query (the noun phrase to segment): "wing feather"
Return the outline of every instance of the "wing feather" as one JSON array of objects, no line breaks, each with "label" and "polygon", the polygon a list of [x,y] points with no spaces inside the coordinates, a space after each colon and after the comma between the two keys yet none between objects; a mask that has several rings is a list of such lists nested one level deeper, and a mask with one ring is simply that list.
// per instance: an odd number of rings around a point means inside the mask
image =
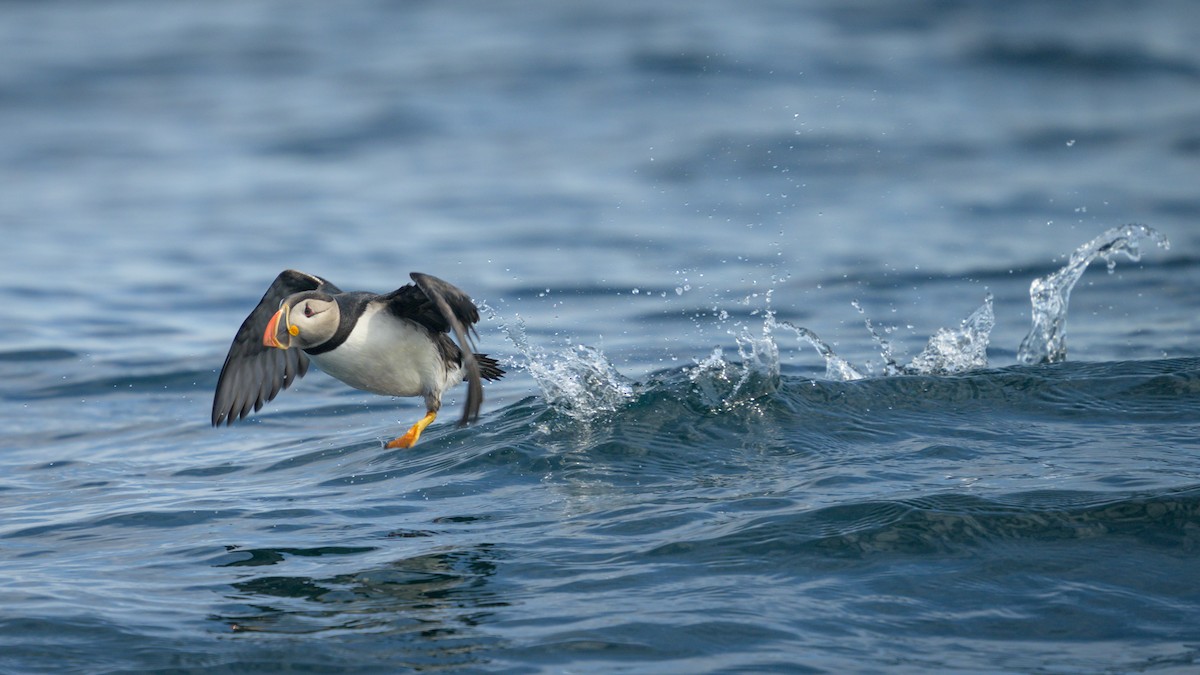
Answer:
[{"label": "wing feather", "polygon": [[308,371],[308,358],[298,349],[281,350],[262,345],[262,335],[270,318],[278,309],[281,302],[294,293],[311,290],[319,290],[332,294],[342,292],[337,287],[322,278],[293,270],[285,270],[276,277],[258,304],[241,325],[234,338],[221,371],[214,396],[212,415],[212,426],[232,423],[258,410]]},{"label": "wing feather", "polygon": [[435,276],[414,272],[409,275],[415,283],[407,285],[385,296],[391,310],[398,315],[421,324],[434,333],[452,333],[458,342],[460,359],[468,386],[467,398],[459,425],[465,425],[477,419],[483,400],[483,393],[480,367],[474,355],[475,349],[472,337],[475,333],[474,324],[481,320],[478,310],[467,294],[457,287]]}]

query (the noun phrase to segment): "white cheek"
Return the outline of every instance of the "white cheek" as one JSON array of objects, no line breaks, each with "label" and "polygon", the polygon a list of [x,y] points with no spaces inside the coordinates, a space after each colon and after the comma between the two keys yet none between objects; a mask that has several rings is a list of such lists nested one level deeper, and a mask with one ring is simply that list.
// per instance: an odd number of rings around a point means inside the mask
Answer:
[{"label": "white cheek", "polygon": [[302,315],[295,317],[294,325],[298,328],[298,337],[300,344],[306,347],[317,345],[329,339],[336,331],[338,323],[338,317],[336,313],[321,312],[308,318]]}]

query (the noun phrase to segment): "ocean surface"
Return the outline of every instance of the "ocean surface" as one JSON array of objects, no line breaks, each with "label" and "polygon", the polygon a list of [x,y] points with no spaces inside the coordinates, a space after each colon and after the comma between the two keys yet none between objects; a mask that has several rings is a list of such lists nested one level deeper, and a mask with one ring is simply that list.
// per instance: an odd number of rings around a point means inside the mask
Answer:
[{"label": "ocean surface", "polygon": [[[1187,673],[1200,669],[1200,7],[1192,0],[1017,2],[784,0],[574,3],[230,0],[198,3],[0,1],[0,673],[440,672]],[[315,370],[256,415],[227,429],[209,426],[212,392],[231,337],[276,274],[289,267],[320,275],[349,290],[392,291],[417,270],[452,280],[481,304],[480,349],[500,359],[509,375],[488,387],[479,423],[458,429],[461,388],[412,450],[383,448],[423,414],[421,401],[365,395]]]}]

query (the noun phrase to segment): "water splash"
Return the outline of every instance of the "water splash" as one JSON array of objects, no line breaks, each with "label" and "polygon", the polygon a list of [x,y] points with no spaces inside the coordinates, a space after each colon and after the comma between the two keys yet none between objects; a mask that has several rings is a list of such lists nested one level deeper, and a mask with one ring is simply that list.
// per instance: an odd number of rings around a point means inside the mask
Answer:
[{"label": "water splash", "polygon": [[831,347],[814,332],[807,328],[797,326],[787,321],[777,321],[776,325],[794,332],[799,339],[803,340],[813,347],[824,360],[826,365],[826,379],[837,381],[849,381],[863,379],[864,375],[856,369],[847,361],[836,354]]},{"label": "water splash", "polygon": [[904,369],[897,363],[891,343],[886,334],[892,332],[888,327],[878,331],[858,299],[850,303],[863,317],[864,323],[868,331],[880,349],[880,353],[884,361],[884,376],[905,374]]},{"label": "water splash", "polygon": [[632,382],[619,373],[599,349],[579,344],[553,354],[548,354],[539,348],[532,349],[525,367],[538,385],[548,403],[579,419],[591,419],[603,414],[616,411],[635,399],[636,395]]},{"label": "water splash", "polygon": [[[727,330],[736,344],[737,360],[729,360],[720,346],[685,371],[702,403],[713,410],[734,408],[777,392],[781,379],[781,362],[776,334],[781,327],[795,334],[798,339],[812,346],[825,361],[825,378],[836,382],[865,379],[864,372],[836,354],[832,348],[810,329],[777,319],[771,307],[772,289],[746,297],[742,304],[765,303],[749,314],[763,316],[761,328],[737,322]],[[639,396],[638,385],[621,374],[599,349],[578,343],[553,352],[530,344],[521,318],[505,321],[483,302],[479,308],[499,325],[521,357],[512,365],[530,373],[548,403],[575,419],[588,420],[626,407]],[[1064,326],[1070,292],[1087,267],[1097,258],[1104,258],[1111,274],[1119,253],[1135,261],[1140,259],[1142,241],[1148,240],[1165,249],[1170,247],[1167,238],[1145,225],[1127,225],[1109,230],[1075,250],[1066,266],[1055,273],[1033,281],[1030,292],[1033,308],[1033,327],[1022,343],[1016,359],[1025,364],[1058,362],[1065,359]],[[883,376],[910,375],[952,375],[988,367],[987,350],[995,323],[992,293],[987,293],[983,303],[954,329],[940,328],[930,338],[923,351],[904,366],[899,363],[889,336],[893,329],[877,327],[857,300],[851,304],[861,315],[884,360]],[[714,308],[714,315],[721,325],[729,319],[728,312]]]},{"label": "water splash", "polygon": [[762,380],[764,385],[769,390],[758,392],[763,394],[773,392],[778,386],[781,367],[778,346],[773,336],[774,321],[772,312],[768,309],[765,313],[761,334],[756,336],[747,329],[735,337],[738,353],[745,372],[735,388],[735,394],[744,392],[745,388],[755,376]]},{"label": "water splash", "polygon": [[727,360],[722,349],[718,347],[706,358],[697,362],[696,366],[688,371],[688,376],[697,389],[704,404],[713,409],[728,409],[776,392],[779,388],[781,367],[778,346],[772,334],[776,325],[772,312],[767,308],[760,335],[755,335],[746,325],[737,333],[729,332],[734,338],[740,361],[734,362]]},{"label": "water splash", "polygon": [[723,350],[718,347],[705,359],[697,361],[695,366],[687,371],[688,377],[695,387],[704,405],[711,409],[717,409],[725,406],[727,393],[741,377],[740,373],[736,372],[738,368],[735,364],[731,364],[724,356]]},{"label": "water splash", "polygon": [[949,375],[987,367],[987,348],[995,322],[992,294],[988,292],[982,305],[962,321],[958,329],[940,328],[930,339],[924,350],[903,369],[906,373],[925,375]]},{"label": "water splash", "polygon": [[[989,292],[981,306],[961,322],[957,329],[941,328],[933,334],[924,350],[907,365],[900,365],[897,361],[890,340],[874,324],[857,301],[851,304],[864,315],[864,323],[880,349],[885,362],[884,375],[949,375],[987,367],[987,348],[994,325],[993,297]],[[785,322],[777,322],[779,326],[786,327],[813,346],[826,361],[826,379],[838,381],[862,380],[865,376],[848,362],[835,354],[830,346],[823,341],[811,330]]]},{"label": "water splash", "polygon": [[1032,328],[1020,345],[1017,356],[1018,363],[1027,364],[1054,363],[1066,360],[1065,324],[1070,294],[1074,286],[1088,266],[1097,258],[1104,258],[1111,274],[1116,264],[1115,256],[1119,253],[1134,261],[1140,260],[1142,239],[1147,239],[1163,249],[1169,249],[1169,242],[1164,235],[1145,225],[1131,224],[1110,229],[1077,249],[1071,256],[1067,265],[1053,274],[1033,280],[1030,287],[1032,310]]},{"label": "water splash", "polygon": [[524,322],[519,316],[511,321],[501,319],[492,307],[480,302],[480,308],[492,319],[499,320],[500,328],[522,357],[512,365],[528,372],[538,386],[546,402],[574,418],[586,420],[620,409],[635,398],[634,384],[619,373],[599,349],[579,344],[554,352],[530,344]]}]

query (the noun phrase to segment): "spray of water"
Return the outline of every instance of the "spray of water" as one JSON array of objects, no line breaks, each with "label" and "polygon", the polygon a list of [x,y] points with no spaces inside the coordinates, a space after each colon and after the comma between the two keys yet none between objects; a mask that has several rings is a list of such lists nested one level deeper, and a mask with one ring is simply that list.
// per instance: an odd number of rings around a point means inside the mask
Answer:
[{"label": "spray of water", "polygon": [[1130,224],[1109,230],[1078,248],[1070,257],[1068,264],[1053,274],[1033,280],[1030,289],[1033,326],[1018,349],[1017,361],[1023,364],[1056,363],[1066,360],[1065,325],[1070,294],[1076,283],[1090,264],[1098,258],[1104,259],[1111,274],[1116,264],[1115,255],[1122,254],[1134,262],[1141,259],[1141,241],[1147,240],[1164,249],[1169,249],[1169,242],[1164,235],[1146,225]]},{"label": "spray of water", "polygon": [[904,374],[903,368],[896,361],[891,343],[886,334],[891,331],[886,328],[880,330],[876,328],[872,320],[866,314],[865,310],[857,299],[850,303],[863,317],[865,326],[880,350],[881,355],[884,361],[884,376]]},{"label": "spray of water", "polygon": [[[738,322],[729,331],[737,350],[737,361],[728,359],[719,347],[685,371],[701,401],[712,409],[728,409],[771,394],[779,388],[781,365],[777,333],[781,328],[794,334],[799,340],[813,347],[825,362],[827,380],[848,381],[864,378],[863,371],[837,355],[813,330],[776,319],[770,304],[772,292],[747,297],[745,303],[763,302],[765,306],[750,313],[764,317],[758,329]],[[588,420],[620,409],[637,399],[637,386],[618,371],[599,349],[577,343],[553,352],[529,343],[522,319],[503,320],[488,306],[481,304],[481,309],[499,324],[519,355],[513,366],[526,370],[535,381],[547,402],[575,419]],[[1109,230],[1074,251],[1065,267],[1032,283],[1033,327],[1022,342],[1017,359],[1026,364],[1055,362],[1065,360],[1064,328],[1070,292],[1089,264],[1098,258],[1105,260],[1111,273],[1117,253],[1138,261],[1144,239],[1166,249],[1170,245],[1164,236],[1145,225],[1128,225]],[[877,328],[857,301],[851,304],[860,312],[885,361],[884,375],[951,375],[988,367],[987,350],[995,321],[992,295],[988,293],[982,304],[954,328],[941,328],[932,335],[923,351],[905,366],[898,363],[886,330]],[[723,311],[713,313],[722,324],[729,316]]]},{"label": "spray of water", "polygon": [[734,325],[739,329],[727,331],[733,337],[738,353],[739,361],[731,361],[725,358],[723,350],[718,347],[705,359],[697,361],[695,366],[688,371],[688,376],[703,403],[712,409],[731,408],[775,392],[779,388],[781,363],[778,344],[772,335],[775,325],[770,307],[771,290],[762,295],[766,306],[762,312],[766,318],[757,334],[749,327],[740,323]]},{"label": "spray of water", "polygon": [[988,293],[983,304],[960,323],[957,329],[940,328],[930,339],[925,349],[904,368],[906,373],[926,375],[949,375],[987,367],[987,348],[994,325],[993,296]]},{"label": "spray of water", "polygon": [[848,381],[861,379],[865,376],[856,369],[847,361],[836,354],[831,347],[820,338],[816,333],[805,327],[799,327],[787,321],[777,321],[776,325],[794,332],[797,337],[812,346],[824,360],[826,365],[826,379],[837,381]]},{"label": "spray of water", "polygon": [[529,343],[524,322],[519,316],[511,321],[501,319],[494,309],[481,302],[480,309],[491,318],[499,321],[501,329],[520,355],[511,365],[527,371],[538,386],[547,402],[576,419],[590,419],[619,409],[635,398],[634,384],[619,373],[598,348],[577,344],[552,352]]}]

